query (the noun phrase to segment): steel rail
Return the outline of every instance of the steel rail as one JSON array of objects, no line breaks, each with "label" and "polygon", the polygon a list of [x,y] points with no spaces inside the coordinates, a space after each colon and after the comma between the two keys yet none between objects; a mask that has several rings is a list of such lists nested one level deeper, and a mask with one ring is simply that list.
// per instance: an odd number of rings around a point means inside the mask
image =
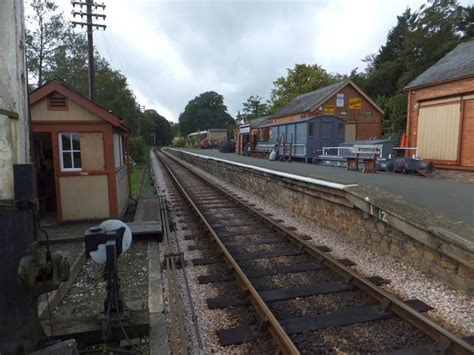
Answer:
[{"label": "steel rail", "polygon": [[174,354],[188,354],[188,343],[186,335],[183,309],[184,305],[180,295],[175,257],[173,253],[171,239],[170,241],[171,229],[169,223],[169,217],[164,196],[159,196],[160,211],[160,215],[162,223],[163,239],[165,246],[165,252],[164,256],[166,268],[167,281],[169,300],[169,304],[171,323],[171,352]]},{"label": "steel rail", "polygon": [[235,202],[259,217],[286,238],[294,243],[331,269],[339,274],[349,282],[351,282],[357,287],[379,303],[384,310],[390,310],[401,318],[409,323],[434,340],[439,348],[450,354],[474,354],[474,346],[443,328],[431,320],[391,294],[342,264],[334,258],[320,251],[306,241],[299,238],[295,232],[275,223],[262,212],[233,196],[223,189],[199,174],[194,168],[190,168],[184,165],[180,160],[168,153],[162,152],[199,178],[212,186],[229,199]]},{"label": "steel rail", "polygon": [[220,250],[223,257],[229,267],[241,284],[243,290],[248,296],[262,318],[261,321],[262,326],[267,327],[270,333],[277,343],[280,350],[285,354],[301,354],[289,336],[285,331],[252,284],[238,264],[234,259],[230,253],[198,207],[186,191],[184,187],[166,163],[160,158],[163,165],[171,176],[173,181],[188,203],[201,220],[208,230],[214,241]]}]

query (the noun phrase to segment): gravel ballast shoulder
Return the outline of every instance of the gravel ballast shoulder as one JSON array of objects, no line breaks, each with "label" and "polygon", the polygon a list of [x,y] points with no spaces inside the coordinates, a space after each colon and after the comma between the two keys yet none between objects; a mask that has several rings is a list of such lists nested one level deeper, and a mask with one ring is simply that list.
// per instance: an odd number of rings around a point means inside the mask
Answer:
[{"label": "gravel ballast shoulder", "polygon": [[[106,284],[103,278],[103,266],[97,265],[89,258],[82,268],[74,282],[57,308],[52,311],[53,318],[58,318],[65,319],[90,315],[98,314],[103,311],[103,305],[106,295]],[[147,242],[139,241],[134,241],[128,251],[120,256],[118,263],[119,265],[119,275],[122,294],[127,305],[131,309],[146,309],[148,306],[148,246]]]}]

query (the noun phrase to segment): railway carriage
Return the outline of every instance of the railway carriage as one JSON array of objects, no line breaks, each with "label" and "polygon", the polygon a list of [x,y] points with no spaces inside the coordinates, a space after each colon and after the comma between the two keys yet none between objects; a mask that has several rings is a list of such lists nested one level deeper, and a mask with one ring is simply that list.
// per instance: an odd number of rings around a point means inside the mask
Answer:
[{"label": "railway carriage", "polygon": [[311,162],[313,157],[315,157],[321,153],[323,147],[328,146],[337,146],[344,142],[345,134],[345,120],[334,116],[315,116],[308,118],[296,121],[270,124],[259,127],[259,140],[256,146],[257,152],[269,152],[275,148],[279,150],[280,154],[291,155],[292,158],[296,158],[303,159],[307,162]]}]

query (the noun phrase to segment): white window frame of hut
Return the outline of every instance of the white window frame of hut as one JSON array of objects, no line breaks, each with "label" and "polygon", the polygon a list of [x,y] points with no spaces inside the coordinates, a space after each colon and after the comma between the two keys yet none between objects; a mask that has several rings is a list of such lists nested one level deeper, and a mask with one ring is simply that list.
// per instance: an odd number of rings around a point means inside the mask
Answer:
[{"label": "white window frame of hut", "polygon": [[[76,132],[62,132],[58,134],[59,143],[60,161],[60,165],[61,171],[65,172],[82,171],[81,153],[80,144],[80,134]],[[64,147],[63,143],[67,142],[62,138],[68,136],[69,140],[69,147]],[[69,156],[70,162],[70,167],[65,166],[65,157]],[[79,157],[78,165],[77,167],[73,156],[78,154]],[[75,137],[76,139],[77,137],[78,147],[75,148],[73,142]]]},{"label": "white window frame of hut", "polygon": [[120,134],[114,133],[113,137],[114,145],[114,152],[115,168],[119,168],[123,166],[124,162],[123,155],[123,146],[122,137]]}]

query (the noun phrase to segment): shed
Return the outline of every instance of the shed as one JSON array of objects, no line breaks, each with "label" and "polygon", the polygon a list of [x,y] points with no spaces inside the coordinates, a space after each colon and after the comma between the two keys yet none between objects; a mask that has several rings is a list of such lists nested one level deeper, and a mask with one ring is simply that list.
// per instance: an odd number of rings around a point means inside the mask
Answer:
[{"label": "shed", "polygon": [[62,221],[93,219],[118,218],[124,214],[128,205],[130,189],[130,179],[128,166],[127,139],[129,131],[122,119],[118,116],[78,94],[61,82],[51,81],[30,93],[31,114],[38,187],[41,216]]},{"label": "shed", "polygon": [[265,124],[269,116],[262,117],[250,120],[240,125],[238,129],[236,141],[236,153],[244,155],[249,155],[249,150],[255,150],[258,140],[258,128]]},{"label": "shed", "polygon": [[[345,120],[334,116],[314,116],[294,121],[270,124],[259,127],[259,137],[269,137],[265,140],[259,140],[256,146],[256,151],[267,152],[271,151],[276,144],[281,145],[281,142],[291,143],[291,156],[297,158],[303,159],[307,162],[321,153],[323,147],[333,147],[338,146],[344,142],[345,130]],[[284,149],[280,146],[280,150]]]},{"label": "shed", "polygon": [[267,119],[271,123],[276,123],[294,121],[315,116],[332,116],[337,117],[345,121],[345,141],[380,138],[381,133],[382,121],[384,112],[379,106],[354,83],[350,80],[346,79],[314,91],[297,96],[284,107]]},{"label": "shed", "polygon": [[470,170],[474,170],[474,40],[459,45],[407,85],[404,89],[408,96],[407,121],[407,142],[409,147],[418,147],[418,155],[425,159],[434,161],[437,167]]}]

